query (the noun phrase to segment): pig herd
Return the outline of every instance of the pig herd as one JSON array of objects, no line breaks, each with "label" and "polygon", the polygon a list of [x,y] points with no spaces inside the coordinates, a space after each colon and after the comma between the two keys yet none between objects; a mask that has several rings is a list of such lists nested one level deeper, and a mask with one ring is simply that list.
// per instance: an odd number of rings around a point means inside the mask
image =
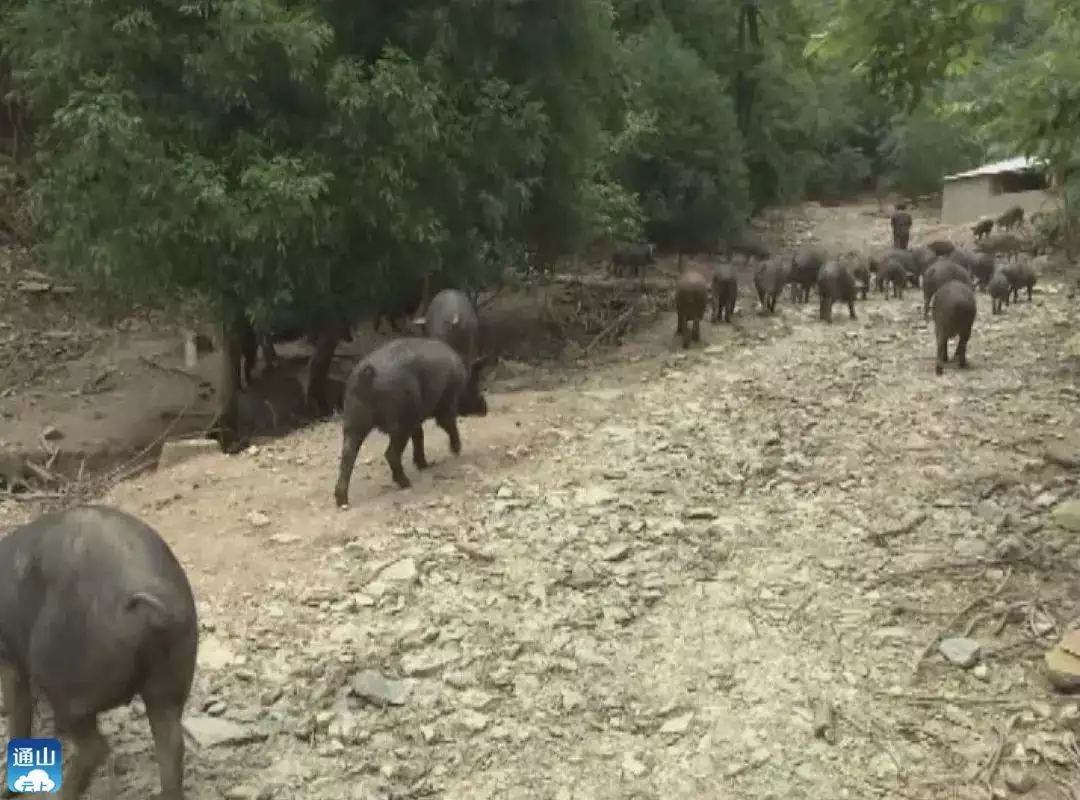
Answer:
[{"label": "pig herd", "polygon": [[[98,727],[98,715],[140,696],[145,705],[159,770],[162,800],[182,800],[185,744],[181,718],[192,687],[198,643],[197,610],[188,578],[167,544],[151,527],[122,511],[102,506],[83,506],[42,516],[0,539],[0,680],[10,739],[32,736],[31,686],[42,692],[51,706],[56,726],[75,748],[60,791],[65,800],[80,798],[110,750]],[[843,303],[854,320],[856,298],[866,299],[871,288],[897,299],[910,287],[922,289],[925,319],[932,309],[937,343],[936,373],[943,372],[949,338],[958,338],[955,359],[962,368],[976,313],[975,290],[989,291],[995,315],[1024,289],[1029,300],[1037,276],[1022,257],[1024,243],[1011,233],[992,235],[987,226],[977,227],[974,251],[941,240],[908,250],[911,216],[899,208],[892,220],[894,248],[867,255],[846,253],[833,257],[813,246],[788,257],[764,257],[755,264],[752,283],[763,313],[772,315],[785,288],[790,287],[792,303],[805,304],[816,289],[821,321],[831,322],[834,303]],[[422,335],[395,339],[374,350],[355,365],[346,383],[341,456],[334,500],[347,507],[350,480],[361,444],[375,428],[389,436],[385,457],[395,484],[404,489],[411,485],[401,459],[410,442],[414,467],[427,468],[422,424],[431,418],[446,433],[452,454],[462,450],[458,416],[486,416],[487,404],[480,384],[487,362],[479,355],[477,312],[463,293],[450,289],[437,293],[417,323]],[[700,339],[700,325],[712,302],[712,321],[730,323],[738,296],[737,273],[729,263],[712,268],[691,262],[678,276],[675,289],[677,333],[685,347]],[[634,267],[653,258],[651,249],[629,259]],[[258,343],[253,338],[247,346],[253,361]]]},{"label": "pig herd", "polygon": [[[822,248],[811,246],[787,256],[771,256],[755,262],[752,278],[761,313],[775,314],[777,301],[788,286],[792,303],[806,304],[814,290],[818,293],[820,321],[831,323],[834,304],[846,305],[850,319],[856,319],[856,299],[865,300],[873,288],[887,298],[902,298],[906,289],[922,289],[924,320],[933,316],[936,348],[935,373],[943,374],[950,339],[957,339],[954,357],[959,368],[967,366],[967,348],[976,316],[976,291],[989,292],[992,314],[999,314],[1024,291],[1030,302],[1037,275],[1028,256],[1034,253],[1030,243],[1010,231],[1023,222],[1023,209],[1011,209],[996,220],[985,220],[974,227],[975,242],[972,250],[940,238],[912,249],[908,248],[913,219],[901,205],[891,216],[893,247],[863,254],[851,251],[831,255]],[[675,284],[676,333],[685,349],[700,338],[700,323],[707,313],[712,294],[712,322],[730,321],[738,293],[736,273],[730,264],[712,265],[689,260],[681,269]],[[991,234],[994,223],[1006,231]]]}]

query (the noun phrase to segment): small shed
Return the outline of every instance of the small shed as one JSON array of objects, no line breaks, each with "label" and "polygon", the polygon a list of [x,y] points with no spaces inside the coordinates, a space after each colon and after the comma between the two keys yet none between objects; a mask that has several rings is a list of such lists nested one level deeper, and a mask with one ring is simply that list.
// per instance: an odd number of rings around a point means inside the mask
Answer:
[{"label": "small shed", "polygon": [[1039,162],[1022,156],[987,164],[972,170],[944,177],[941,218],[944,224],[960,224],[974,222],[984,217],[996,217],[1014,206],[1022,206],[1027,217],[1039,211],[1049,211],[1056,207],[1056,198]]}]

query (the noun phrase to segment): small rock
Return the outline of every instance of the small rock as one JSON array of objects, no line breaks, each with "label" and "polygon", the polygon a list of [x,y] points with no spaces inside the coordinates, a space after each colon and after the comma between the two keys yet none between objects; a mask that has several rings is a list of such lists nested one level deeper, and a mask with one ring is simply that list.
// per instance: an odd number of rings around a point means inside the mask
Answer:
[{"label": "small rock", "polygon": [[1059,496],[1052,492],[1042,492],[1034,499],[1034,505],[1039,508],[1048,508],[1057,502],[1058,497]]},{"label": "small rock", "polygon": [[567,585],[579,590],[589,589],[597,584],[597,578],[595,572],[586,565],[582,564],[575,564],[572,568],[569,575],[566,580]]},{"label": "small rock", "polygon": [[991,523],[998,523],[1005,515],[1005,510],[993,500],[983,499],[978,502],[975,507],[975,514],[982,519]]},{"label": "small rock", "polygon": [[1008,536],[997,544],[995,548],[995,553],[998,559],[1005,561],[1009,561],[1016,560],[1023,556],[1028,549],[1022,540],[1015,536]]},{"label": "small rock", "polygon": [[514,496],[514,492],[511,486],[504,484],[497,489],[496,496],[499,499],[512,499]]},{"label": "small rock", "polygon": [[1017,794],[1026,794],[1035,788],[1036,782],[1035,778],[1027,771],[1012,765],[1008,765],[1002,769],[1002,776],[1005,784],[1009,789]]},{"label": "small rock", "polygon": [[714,520],[718,518],[719,514],[716,510],[710,507],[695,507],[687,510],[684,514],[684,518],[688,520]]},{"label": "small rock", "polygon": [[1080,630],[1073,630],[1066,633],[1058,644],[1046,652],[1044,656],[1048,679],[1057,690],[1064,693],[1071,693],[1080,691]]},{"label": "small rock", "polygon": [[262,528],[268,526],[270,523],[270,518],[264,513],[257,511],[252,511],[247,516],[249,523],[256,528]]},{"label": "small rock", "polygon": [[43,429],[41,436],[44,439],[48,441],[56,441],[63,438],[65,436],[57,427],[50,425]]},{"label": "small rock", "polygon": [[692,711],[673,717],[664,722],[660,729],[660,734],[681,734],[687,731],[694,715]]},{"label": "small rock", "polygon": [[938,646],[939,652],[951,663],[966,669],[972,667],[978,662],[981,649],[979,643],[971,639],[960,637],[943,639]]},{"label": "small rock", "polygon": [[489,723],[489,718],[484,714],[468,709],[458,712],[457,719],[459,725],[470,732],[477,733],[486,729]]},{"label": "small rock", "polygon": [[415,560],[411,558],[405,558],[390,564],[381,570],[378,576],[380,580],[387,581],[409,583],[415,582],[418,577],[418,569]]},{"label": "small rock", "polygon": [[462,671],[449,671],[444,674],[443,679],[445,683],[454,688],[459,689],[465,689],[471,687],[476,683],[476,676],[470,672]]},{"label": "small rock", "polygon": [[601,655],[589,650],[582,648],[575,650],[575,657],[578,662],[585,666],[591,666],[600,667],[609,665],[609,660]]},{"label": "small rock", "polygon": [[870,759],[869,766],[870,771],[879,779],[887,779],[896,777],[898,773],[898,769],[896,763],[890,755],[883,753],[877,753]]},{"label": "small rock", "polygon": [[230,745],[243,745],[265,740],[268,735],[249,726],[243,725],[224,719],[201,715],[188,715],[184,721],[185,726],[190,734],[200,746],[207,747]]},{"label": "small rock", "polygon": [[351,690],[354,695],[362,698],[376,705],[383,706],[387,705],[400,706],[404,705],[412,689],[406,682],[387,678],[377,671],[368,669],[361,672],[354,676],[351,683]]},{"label": "small rock", "polygon": [[632,753],[626,753],[623,758],[622,763],[622,769],[629,777],[638,778],[644,776],[648,770],[647,766],[636,758]]},{"label": "small rock", "polygon": [[1058,526],[1074,532],[1080,531],[1080,500],[1068,500],[1058,505],[1052,513],[1052,519]]},{"label": "small rock", "polygon": [[987,681],[989,678],[989,668],[984,662],[980,662],[971,670],[974,677],[981,681]]},{"label": "small rock", "polygon": [[1044,452],[1043,456],[1046,461],[1063,467],[1067,469],[1075,469],[1080,468],[1080,453],[1068,446],[1060,442],[1054,442],[1047,446]]},{"label": "small rock", "polygon": [[630,553],[630,546],[624,543],[612,545],[605,550],[601,556],[604,561],[613,562],[623,561]]},{"label": "small rock", "polygon": [[601,505],[609,503],[617,499],[616,493],[604,486],[593,486],[580,489],[575,493],[574,501],[576,505],[588,507]]},{"label": "small rock", "polygon": [[348,744],[356,744],[360,739],[360,725],[356,715],[345,713],[340,715],[335,715],[327,727],[327,732],[329,736]]},{"label": "small rock", "polygon": [[477,689],[469,689],[461,693],[460,700],[461,704],[467,708],[478,711],[484,710],[490,707],[497,701],[497,697]]}]

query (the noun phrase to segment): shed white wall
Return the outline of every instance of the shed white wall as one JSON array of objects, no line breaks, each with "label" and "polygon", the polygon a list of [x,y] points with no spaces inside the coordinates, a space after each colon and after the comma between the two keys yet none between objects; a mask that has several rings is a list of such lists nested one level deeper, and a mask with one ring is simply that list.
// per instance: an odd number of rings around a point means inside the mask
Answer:
[{"label": "shed white wall", "polygon": [[945,224],[973,223],[981,217],[995,217],[1017,204],[1023,207],[1027,216],[1040,211],[1051,211],[1057,206],[1053,196],[1044,191],[1032,191],[1013,193],[991,194],[993,176],[978,176],[945,182],[942,200],[941,221]]}]

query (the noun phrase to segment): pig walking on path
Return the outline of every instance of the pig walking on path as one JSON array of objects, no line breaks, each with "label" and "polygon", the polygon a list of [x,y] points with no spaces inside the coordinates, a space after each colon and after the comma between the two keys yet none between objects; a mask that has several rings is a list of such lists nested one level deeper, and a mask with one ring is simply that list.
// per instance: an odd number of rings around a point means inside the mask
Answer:
[{"label": "pig walking on path", "polygon": [[191,689],[198,645],[197,612],[187,575],[163,539],[149,526],[122,511],[102,506],[84,506],[41,516],[0,540],[0,676],[10,739],[31,737],[32,710],[31,685],[40,688],[52,708],[57,729],[70,737],[75,750],[59,795],[65,800],[81,798],[110,749],[97,724],[97,715],[130,702],[136,694],[142,697],[151,728],[160,775],[162,800],[182,800],[184,746],[181,719]]},{"label": "pig walking on path", "polygon": [[452,347],[438,338],[407,338],[392,341],[376,349],[355,366],[346,383],[343,420],[343,440],[338,479],[334,494],[338,507],[347,507],[349,484],[359,450],[369,433],[377,428],[391,438],[384,454],[395,482],[402,490],[412,486],[402,467],[402,457],[407,443],[412,442],[414,465],[421,470],[429,466],[424,450],[423,422],[431,418],[448,434],[451,452],[457,456],[462,449],[457,423],[458,416],[486,416],[487,404],[480,387],[480,376],[487,362],[480,358],[467,365]]},{"label": "pig walking on path", "polygon": [[944,371],[944,366],[948,359],[948,340],[954,337],[958,339],[955,351],[956,365],[962,369],[967,367],[967,348],[977,311],[975,294],[971,284],[956,280],[951,280],[946,282],[937,289],[932,299],[936,347],[935,373],[940,376]]},{"label": "pig walking on path", "polygon": [[676,335],[681,337],[683,349],[688,349],[692,342],[700,342],[700,324],[707,311],[709,291],[712,283],[712,275],[710,270],[696,265],[691,265],[678,276],[675,289],[675,304],[677,319]]}]

